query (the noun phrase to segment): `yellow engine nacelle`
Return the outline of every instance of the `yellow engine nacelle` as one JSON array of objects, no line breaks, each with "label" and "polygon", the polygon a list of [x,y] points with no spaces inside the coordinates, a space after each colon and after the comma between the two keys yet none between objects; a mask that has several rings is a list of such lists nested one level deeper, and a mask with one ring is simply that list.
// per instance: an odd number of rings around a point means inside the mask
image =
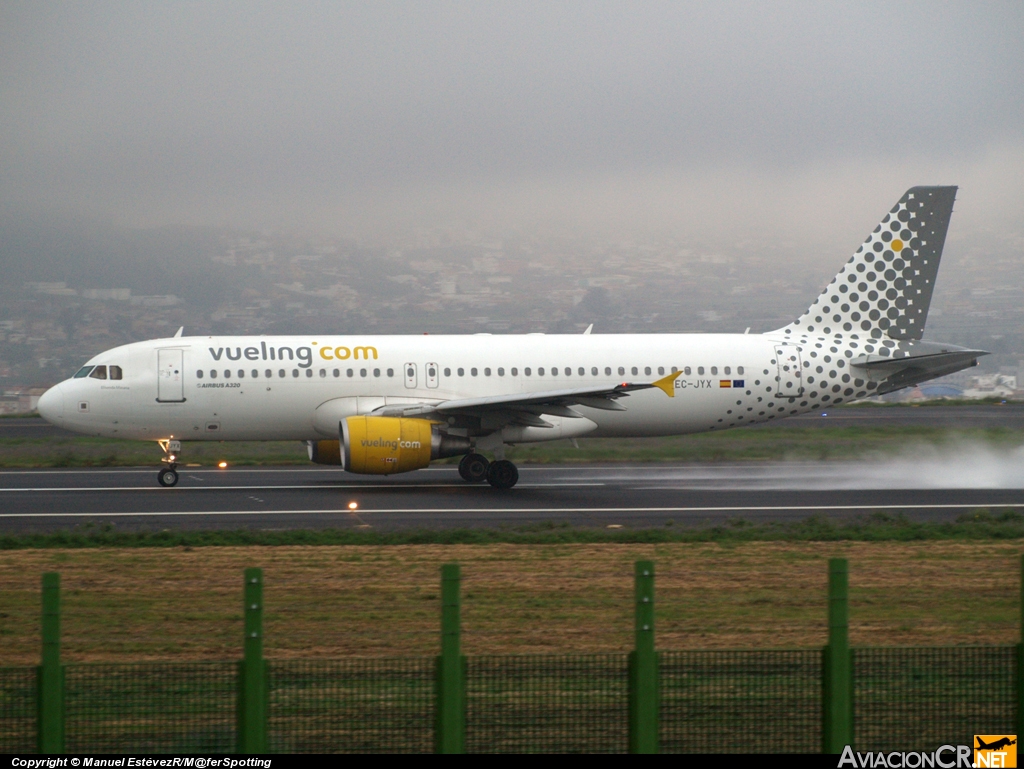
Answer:
[{"label": "yellow engine nacelle", "polygon": [[383,475],[410,471],[427,467],[432,459],[457,456],[471,451],[471,442],[467,437],[453,436],[441,432],[438,425],[424,419],[370,416],[353,416],[340,421],[340,441],[307,441],[308,458],[317,464],[340,465],[346,470],[354,473]]},{"label": "yellow engine nacelle", "polygon": [[371,474],[390,474],[410,471],[427,467],[431,461],[432,423],[427,420],[391,417],[357,416],[344,419],[341,423],[341,462],[344,469],[354,473]]}]

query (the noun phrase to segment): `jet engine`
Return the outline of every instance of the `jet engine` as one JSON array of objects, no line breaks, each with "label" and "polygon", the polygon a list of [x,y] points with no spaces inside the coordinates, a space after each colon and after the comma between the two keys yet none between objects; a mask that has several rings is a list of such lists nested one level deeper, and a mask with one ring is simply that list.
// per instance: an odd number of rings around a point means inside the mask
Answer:
[{"label": "jet engine", "polygon": [[309,460],[321,464],[341,465],[345,470],[353,473],[383,475],[410,471],[427,467],[431,460],[466,454],[472,449],[468,438],[442,433],[438,425],[428,420],[408,418],[364,416],[353,416],[340,421],[340,441],[308,441]]}]

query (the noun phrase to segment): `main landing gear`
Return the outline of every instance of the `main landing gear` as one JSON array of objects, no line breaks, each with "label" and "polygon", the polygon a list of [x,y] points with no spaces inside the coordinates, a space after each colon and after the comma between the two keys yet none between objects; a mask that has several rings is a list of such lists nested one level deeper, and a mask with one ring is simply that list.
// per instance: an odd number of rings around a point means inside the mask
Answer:
[{"label": "main landing gear", "polygon": [[174,440],[160,440],[158,443],[164,452],[164,456],[162,460],[167,465],[159,471],[157,478],[159,484],[164,487],[172,487],[176,485],[179,479],[177,471],[177,460],[181,450],[181,445],[180,441]]},{"label": "main landing gear", "polygon": [[486,480],[492,487],[502,489],[512,488],[518,481],[518,470],[512,462],[502,459],[490,463],[483,455],[472,453],[467,455],[460,461],[459,468],[460,476],[465,480],[472,483],[477,483]]}]

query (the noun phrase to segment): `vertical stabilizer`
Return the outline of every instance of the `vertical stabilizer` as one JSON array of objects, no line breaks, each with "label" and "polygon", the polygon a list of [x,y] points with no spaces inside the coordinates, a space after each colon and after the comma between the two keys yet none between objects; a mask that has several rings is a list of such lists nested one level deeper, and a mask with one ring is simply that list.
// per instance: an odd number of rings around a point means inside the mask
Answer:
[{"label": "vertical stabilizer", "polygon": [[887,338],[898,340],[918,340],[922,338],[957,188],[953,186],[920,186],[908,190],[806,312],[779,332],[794,336],[830,336],[856,339]]}]

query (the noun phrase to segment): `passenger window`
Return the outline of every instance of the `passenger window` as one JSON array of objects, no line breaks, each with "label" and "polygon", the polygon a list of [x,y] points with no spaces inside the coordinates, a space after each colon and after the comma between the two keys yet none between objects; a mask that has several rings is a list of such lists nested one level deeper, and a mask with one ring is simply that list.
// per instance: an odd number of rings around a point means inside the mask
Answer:
[{"label": "passenger window", "polygon": [[253,378],[258,378],[259,375],[258,370],[254,369],[251,372],[252,379]]},{"label": "passenger window", "polygon": [[231,374],[230,370],[224,370],[224,378],[228,379],[229,377],[230,379]]},{"label": "passenger window", "polygon": [[387,370],[387,375],[389,378],[394,376],[394,369],[390,368],[388,369]]},{"label": "passenger window", "polygon": [[491,376],[491,370],[489,367],[485,367],[484,370],[484,375],[488,377]]},{"label": "passenger window", "polygon": [[474,367],[475,368],[471,368],[470,372],[472,376],[476,377],[478,374],[478,370]]},{"label": "passenger window", "polygon": [[[592,367],[591,369],[591,373],[593,376],[597,376],[599,372],[597,367]],[[581,371],[582,373],[582,368]]]},{"label": "passenger window", "polygon": [[645,367],[644,371],[645,375],[651,375],[651,367]]},{"label": "passenger window", "polygon": [[[612,369],[609,367],[605,367],[605,374],[606,376],[612,374]],[[596,375],[596,370],[595,373]]]},{"label": "passenger window", "polygon": [[305,374],[307,378],[311,378],[313,376],[313,372],[311,368],[305,370]]},{"label": "passenger window", "polygon": [[545,369],[543,367],[539,367],[537,371],[538,372],[538,376],[544,376],[545,373]]},{"label": "passenger window", "polygon": [[737,374],[742,375],[744,374],[744,367],[742,366],[738,366],[737,369]]},{"label": "passenger window", "polygon": [[374,368],[373,373],[374,377],[380,377],[381,371],[379,368]]},{"label": "passenger window", "polygon": [[676,373],[680,370],[676,367],[674,365],[671,369],[671,373]]},{"label": "passenger window", "polygon": [[684,374],[688,376],[691,375],[692,371],[690,366],[686,366],[685,368],[684,366]]},{"label": "passenger window", "polygon": [[109,375],[111,380],[122,380],[122,370],[120,366],[112,365],[109,368]]},{"label": "passenger window", "polygon": [[[571,376],[571,371],[572,371],[570,367],[566,367],[564,372],[566,376]],[[580,368],[579,371],[580,375],[584,375],[584,369]]]},{"label": "passenger window", "polygon": [[83,378],[87,377],[90,372],[93,368],[92,366],[85,366],[75,373],[73,378]]},{"label": "passenger window", "polygon": [[724,374],[726,375],[730,375],[731,373],[731,368],[730,366],[726,366],[725,368],[724,366]]},{"label": "passenger window", "polygon": [[465,372],[463,368],[458,368],[457,371],[457,375],[461,377],[465,375]]},{"label": "passenger window", "polygon": [[106,366],[102,365],[95,367],[89,377],[102,380],[107,380],[107,375]]},{"label": "passenger window", "polygon": [[636,367],[632,367],[631,370],[631,374],[634,375],[638,375],[638,368]]},{"label": "passenger window", "polygon": [[360,372],[360,376],[365,378],[367,375],[367,369],[361,369]]},{"label": "passenger window", "polygon": [[658,367],[658,374],[659,376],[664,375],[665,372],[664,367]]},{"label": "passenger window", "polygon": [[511,370],[511,375],[514,376],[518,376],[518,369],[514,367]]},{"label": "passenger window", "polygon": [[284,378],[286,377],[286,373],[284,369],[280,369],[279,372],[279,378]]},{"label": "passenger window", "polygon": [[340,370],[338,369],[333,369],[332,374],[334,378],[338,378],[340,375]]},{"label": "passenger window", "polygon": [[716,366],[712,366],[710,372],[713,376],[718,374],[718,370]]},{"label": "passenger window", "polygon": [[697,370],[698,375],[704,375],[705,371],[703,366],[699,366]]},{"label": "passenger window", "polygon": [[505,372],[504,368],[500,367],[497,370],[497,375],[502,378],[505,374]]},{"label": "passenger window", "polygon": [[211,370],[210,373],[210,378],[212,379],[216,379],[217,377],[217,371],[215,370]]},{"label": "passenger window", "polygon": [[446,367],[444,370],[444,376],[446,377],[450,377],[451,375],[451,369]]},{"label": "passenger window", "polygon": [[354,370],[350,368],[351,369],[347,369],[346,373],[347,377],[352,378],[354,375]]},{"label": "passenger window", "polygon": [[620,366],[619,368],[618,366],[618,373],[620,376],[625,375],[625,368]]},{"label": "passenger window", "polygon": [[205,373],[201,370],[197,370],[196,375],[197,379],[202,379],[204,374]]},{"label": "passenger window", "polygon": [[[578,375],[582,377],[583,376],[585,376],[585,368],[581,367],[578,370]],[[596,373],[596,368],[594,371],[595,375]]]},{"label": "passenger window", "polygon": [[272,370],[268,369],[264,371],[266,379],[267,378],[272,378],[273,374],[272,375]]},{"label": "passenger window", "polygon": [[245,374],[245,370],[238,370],[237,374],[238,378],[244,378]]},{"label": "passenger window", "polygon": [[321,378],[325,378],[327,374],[326,370],[324,369],[320,369],[319,374]]},{"label": "passenger window", "polygon": [[525,368],[524,369],[524,375],[527,376],[531,376],[531,368],[527,367]]}]

